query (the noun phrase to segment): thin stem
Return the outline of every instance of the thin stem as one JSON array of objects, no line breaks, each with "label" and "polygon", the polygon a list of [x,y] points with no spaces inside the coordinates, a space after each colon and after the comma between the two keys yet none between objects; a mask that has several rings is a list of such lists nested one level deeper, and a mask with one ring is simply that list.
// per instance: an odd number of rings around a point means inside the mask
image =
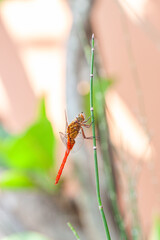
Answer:
[{"label": "thin stem", "polygon": [[108,226],[105,215],[102,204],[101,199],[100,193],[99,178],[98,166],[97,155],[96,145],[95,128],[94,114],[93,103],[93,75],[94,57],[94,34],[92,34],[92,40],[91,57],[91,64],[90,81],[90,103],[91,119],[92,125],[93,141],[94,159],[95,167],[96,185],[97,197],[99,208],[102,218],[106,234],[108,240],[110,240],[111,239]]},{"label": "thin stem", "polygon": [[80,238],[76,231],[70,222],[67,223],[67,224],[75,236],[77,240],[80,240]]},{"label": "thin stem", "polygon": [[[109,139],[110,139],[109,133],[108,124],[106,116],[105,108],[107,108],[106,102],[105,101],[105,97],[102,88],[100,80],[100,78],[98,78],[98,86],[97,84],[98,91],[97,95],[99,94],[96,99],[96,105],[99,106],[103,106],[102,109],[98,108],[96,109],[97,113],[98,122],[100,138],[100,143],[103,159],[104,157],[104,170],[106,175],[107,187],[109,188],[107,188],[111,202],[112,207],[116,222],[117,222],[120,232],[120,239],[127,240],[127,236],[125,230],[124,223],[119,211],[118,206],[116,195],[116,191],[114,179],[114,171],[112,168],[111,159],[112,149],[110,153],[110,143]],[[107,124],[102,124],[105,122]]]},{"label": "thin stem", "polygon": [[[114,172],[112,168],[111,157],[112,151],[110,152],[109,150],[111,146],[109,146],[109,135],[108,122],[106,116],[107,102],[106,104],[105,98],[105,94],[103,90],[102,89],[101,82],[101,78],[99,72],[97,68],[98,65],[94,65],[94,75],[96,75],[98,79],[96,88],[96,93],[97,97],[95,96],[96,100],[96,104],[97,108],[96,108],[98,124],[99,131],[100,137],[100,144],[103,158],[104,162],[104,169],[106,177],[107,185],[107,189],[110,199],[113,211],[115,216],[115,220],[118,225],[118,227],[120,231],[120,239],[125,240],[127,240],[127,236],[125,230],[124,222],[119,210],[118,205],[116,194],[116,190],[114,178]],[[90,60],[89,56],[90,50],[90,45],[88,44],[86,36],[82,30],[80,37],[82,42],[82,44],[84,47],[84,52],[87,63],[90,64]],[[101,105],[101,108],[97,107]]]}]

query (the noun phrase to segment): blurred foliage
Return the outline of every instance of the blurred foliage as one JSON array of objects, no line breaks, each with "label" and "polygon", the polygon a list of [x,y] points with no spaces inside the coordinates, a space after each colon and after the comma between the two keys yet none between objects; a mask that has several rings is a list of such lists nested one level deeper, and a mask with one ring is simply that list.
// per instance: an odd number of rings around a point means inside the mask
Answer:
[{"label": "blurred foliage", "polygon": [[4,126],[0,125],[0,139],[4,139],[3,140],[8,137],[11,135],[7,132],[6,131],[3,127]]},{"label": "blurred foliage", "polygon": [[[53,132],[51,124],[46,115],[45,102],[44,97],[41,101],[39,106],[38,117],[34,123],[30,126],[21,134],[14,136],[9,136],[5,138],[0,137],[0,162],[1,166],[5,167],[0,176],[0,188],[10,188],[29,187],[33,187],[38,186],[48,191],[50,188],[49,184],[51,181],[49,178],[49,173],[54,170],[55,164],[55,149],[56,141],[55,136]],[[46,184],[43,182],[46,181]]]},{"label": "blurred foliage", "polygon": [[153,224],[153,225],[150,238],[148,239],[151,240],[160,240],[160,218],[156,218]]},{"label": "blurred foliage", "polygon": [[21,171],[11,170],[6,170],[6,171],[1,173],[0,180],[0,187],[1,189],[5,188],[9,188],[26,187],[33,187],[33,184],[29,177],[23,173],[19,172]]},{"label": "blurred foliage", "polygon": [[20,233],[11,235],[3,238],[2,240],[49,240],[49,239],[45,237],[38,233],[30,232],[23,232],[25,233]]},{"label": "blurred foliage", "polygon": [[[97,99],[99,95],[99,92],[102,91],[103,95],[104,95],[107,90],[114,84],[114,80],[111,78],[95,77],[94,78],[94,87],[93,92],[94,90],[93,99],[95,107],[95,109],[98,109],[99,107],[97,103],[98,103]],[[86,116],[90,116],[90,91],[88,94],[84,95],[84,107]],[[96,118],[96,114],[97,114],[95,110],[95,120]]]}]

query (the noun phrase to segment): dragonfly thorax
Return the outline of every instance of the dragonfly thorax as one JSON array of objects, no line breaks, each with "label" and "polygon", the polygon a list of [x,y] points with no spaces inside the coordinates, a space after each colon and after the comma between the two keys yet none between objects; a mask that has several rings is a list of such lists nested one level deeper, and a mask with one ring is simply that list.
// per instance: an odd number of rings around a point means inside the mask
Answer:
[{"label": "dragonfly thorax", "polygon": [[70,139],[75,139],[79,133],[79,132],[81,128],[81,124],[76,120],[74,121],[72,121],[68,126],[67,130],[67,134]]}]

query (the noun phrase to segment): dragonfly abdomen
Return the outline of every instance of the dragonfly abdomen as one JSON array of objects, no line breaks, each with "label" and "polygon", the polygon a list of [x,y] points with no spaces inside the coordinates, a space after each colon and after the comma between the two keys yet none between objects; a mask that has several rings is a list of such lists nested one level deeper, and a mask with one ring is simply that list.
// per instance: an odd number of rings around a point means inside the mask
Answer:
[{"label": "dragonfly abdomen", "polygon": [[75,143],[75,140],[71,138],[68,136],[67,145],[67,149],[71,150],[73,147]]}]

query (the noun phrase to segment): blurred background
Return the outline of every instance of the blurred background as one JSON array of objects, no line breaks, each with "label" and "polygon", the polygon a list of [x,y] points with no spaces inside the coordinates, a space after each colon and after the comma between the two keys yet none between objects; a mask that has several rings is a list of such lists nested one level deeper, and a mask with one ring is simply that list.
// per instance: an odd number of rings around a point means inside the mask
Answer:
[{"label": "blurred background", "polygon": [[[54,181],[65,152],[65,147],[59,138],[59,132],[65,132],[65,109],[70,123],[82,110],[86,114],[86,118],[90,117],[89,89],[91,38],[93,31],[95,35],[94,100],[96,129],[98,138],[98,156],[100,181],[102,200],[112,239],[116,240],[121,239],[156,240],[160,239],[160,162],[158,157],[160,153],[160,138],[159,129],[160,115],[158,105],[159,101],[160,53],[160,2],[148,0],[87,0],[45,0],[0,0],[0,240],[53,240],[76,239],[66,222],[71,222],[81,239],[93,240],[106,239],[96,199],[94,163],[91,141],[85,141],[80,150],[70,155],[68,159],[60,181],[55,187]],[[92,136],[91,129],[85,129],[86,136]]]}]

